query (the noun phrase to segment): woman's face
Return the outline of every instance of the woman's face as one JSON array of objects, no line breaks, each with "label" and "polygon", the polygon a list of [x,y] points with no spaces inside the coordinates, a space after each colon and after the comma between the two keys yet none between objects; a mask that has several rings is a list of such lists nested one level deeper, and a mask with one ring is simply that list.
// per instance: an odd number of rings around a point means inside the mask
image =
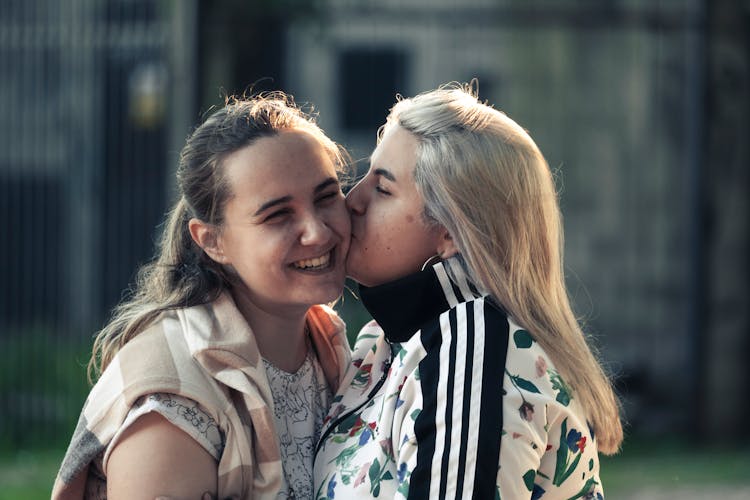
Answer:
[{"label": "woman's face", "polygon": [[314,136],[302,130],[283,131],[275,136],[263,138],[225,158],[224,169],[232,194],[225,208],[225,221],[216,240],[224,264],[232,267],[242,280],[254,305],[269,312],[282,312],[334,300],[342,293],[345,277],[345,262],[350,240],[350,221],[333,162],[327,152]]},{"label": "woman's face", "polygon": [[438,230],[434,227],[428,227],[423,218],[423,201],[416,188],[413,174],[415,167],[418,143],[415,136],[398,125],[386,126],[382,139],[371,156],[370,168],[366,175],[348,194],[346,200],[352,219],[352,240],[346,264],[348,275],[365,286],[375,286],[406,276],[420,270],[425,261],[437,253]]}]

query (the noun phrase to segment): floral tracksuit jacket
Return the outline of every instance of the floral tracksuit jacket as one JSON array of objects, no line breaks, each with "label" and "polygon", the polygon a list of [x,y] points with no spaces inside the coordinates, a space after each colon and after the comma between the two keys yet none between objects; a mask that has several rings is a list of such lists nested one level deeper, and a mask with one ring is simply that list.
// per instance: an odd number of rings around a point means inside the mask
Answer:
[{"label": "floral tracksuit jacket", "polygon": [[360,287],[361,298],[374,319],[360,331],[354,348],[352,367],[344,378],[324,424],[316,453],[314,473],[315,500],[372,498],[425,499],[603,499],[595,439],[582,410],[544,351],[533,338],[465,278],[459,267],[450,260],[410,276],[373,288]]}]

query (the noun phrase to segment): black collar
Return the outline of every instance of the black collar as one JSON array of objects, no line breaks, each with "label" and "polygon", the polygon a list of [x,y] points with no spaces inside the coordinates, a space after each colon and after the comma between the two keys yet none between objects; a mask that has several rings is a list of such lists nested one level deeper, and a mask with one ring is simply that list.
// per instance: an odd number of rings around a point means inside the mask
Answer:
[{"label": "black collar", "polygon": [[[459,265],[448,260],[435,265],[424,270],[397,280],[373,287],[359,286],[361,300],[368,311],[382,328],[388,341],[400,343],[406,341],[427,322],[460,303],[487,295],[478,291],[476,287],[467,280]],[[448,267],[451,272],[447,272]]]}]

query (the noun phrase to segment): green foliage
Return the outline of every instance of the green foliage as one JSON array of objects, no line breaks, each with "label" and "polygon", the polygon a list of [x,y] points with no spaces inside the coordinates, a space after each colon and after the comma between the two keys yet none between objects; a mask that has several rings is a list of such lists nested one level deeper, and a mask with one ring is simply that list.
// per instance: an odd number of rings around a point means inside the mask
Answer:
[{"label": "green foliage", "polygon": [[53,483],[63,455],[63,450],[43,451],[38,450],[34,452],[20,452],[10,455],[0,455],[0,500],[45,500],[49,499]]},{"label": "green foliage", "polygon": [[372,319],[362,304],[357,295],[357,285],[350,280],[347,280],[346,287],[342,297],[334,306],[334,308],[345,322],[347,326],[347,335],[350,346],[353,346],[357,335],[363,326]]},{"label": "green foliage", "polygon": [[74,339],[64,335],[58,335],[55,327],[30,326],[16,331],[5,331],[0,339],[0,409],[3,417],[0,421],[0,450],[13,450],[66,445],[72,433],[82,405],[89,390],[85,368],[90,350],[90,339]]},{"label": "green foliage", "polygon": [[699,486],[708,489],[712,487],[733,488],[747,488],[750,484],[750,478],[747,474],[747,465],[750,461],[750,447],[748,443],[736,442],[732,447],[702,446],[692,443],[688,436],[670,438],[649,439],[641,438],[625,440],[621,454],[609,457],[600,457],[600,475],[607,498],[621,497],[637,489],[648,488],[661,491],[666,491]]}]

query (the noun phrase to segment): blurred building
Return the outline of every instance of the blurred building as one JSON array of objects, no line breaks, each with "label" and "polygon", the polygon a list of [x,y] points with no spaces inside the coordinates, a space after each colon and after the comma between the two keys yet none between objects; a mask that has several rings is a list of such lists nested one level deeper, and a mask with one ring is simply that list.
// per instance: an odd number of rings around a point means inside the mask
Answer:
[{"label": "blurred building", "polygon": [[[98,329],[134,278],[135,267],[152,256],[155,231],[167,205],[176,156],[197,108],[194,89],[195,19],[190,2],[174,3],[145,0],[8,0],[0,3],[0,217],[4,221],[0,260],[0,273],[5,284],[0,292],[0,415],[0,446],[56,442],[65,438],[82,402],[79,387],[85,385],[84,359],[77,359],[78,348]],[[62,374],[76,371],[75,387],[58,387]]]},{"label": "blurred building", "polygon": [[7,223],[1,260],[7,285],[0,302],[2,325],[17,327],[30,323],[69,326],[78,335],[90,333],[123,292],[123,288],[133,277],[134,265],[152,255],[154,228],[164,213],[168,187],[165,178],[172,173],[174,155],[167,155],[171,129],[187,130],[181,109],[195,109],[194,96],[173,92],[172,80],[182,70],[179,44],[185,36],[181,19],[164,16],[165,3],[140,0],[82,0],[61,2],[36,0],[3,2],[0,6],[0,169],[2,214]]},{"label": "blurred building", "polygon": [[408,0],[376,1],[332,0],[322,16],[291,23],[287,40],[287,88],[301,100],[314,102],[322,111],[321,122],[327,131],[352,148],[357,158],[365,158],[374,146],[376,128],[382,124],[396,93],[408,96],[451,81],[478,78],[480,95],[530,130],[557,176],[565,220],[568,281],[578,311],[618,381],[631,429],[658,433],[673,430],[701,429],[717,434],[728,427],[739,430],[747,405],[748,383],[749,321],[748,316],[748,150],[740,130],[748,130],[749,2],[648,1],[498,1]]},{"label": "blurred building", "polygon": [[[567,275],[577,309],[618,381],[631,429],[650,432],[699,431],[711,436],[748,432],[740,420],[748,409],[750,294],[748,193],[750,189],[746,132],[750,127],[750,0],[511,1],[507,0],[292,0],[257,2],[241,0],[7,0],[0,4],[0,219],[6,222],[0,264],[6,285],[0,293],[0,341],[36,325],[79,339],[90,336],[132,282],[136,267],[151,257],[159,223],[172,200],[177,155],[191,126],[225,94],[280,88],[315,106],[325,132],[349,147],[356,159],[366,158],[396,93],[409,96],[447,82],[479,79],[479,94],[529,130],[557,175],[565,218]],[[10,403],[0,393],[0,408]]]}]

